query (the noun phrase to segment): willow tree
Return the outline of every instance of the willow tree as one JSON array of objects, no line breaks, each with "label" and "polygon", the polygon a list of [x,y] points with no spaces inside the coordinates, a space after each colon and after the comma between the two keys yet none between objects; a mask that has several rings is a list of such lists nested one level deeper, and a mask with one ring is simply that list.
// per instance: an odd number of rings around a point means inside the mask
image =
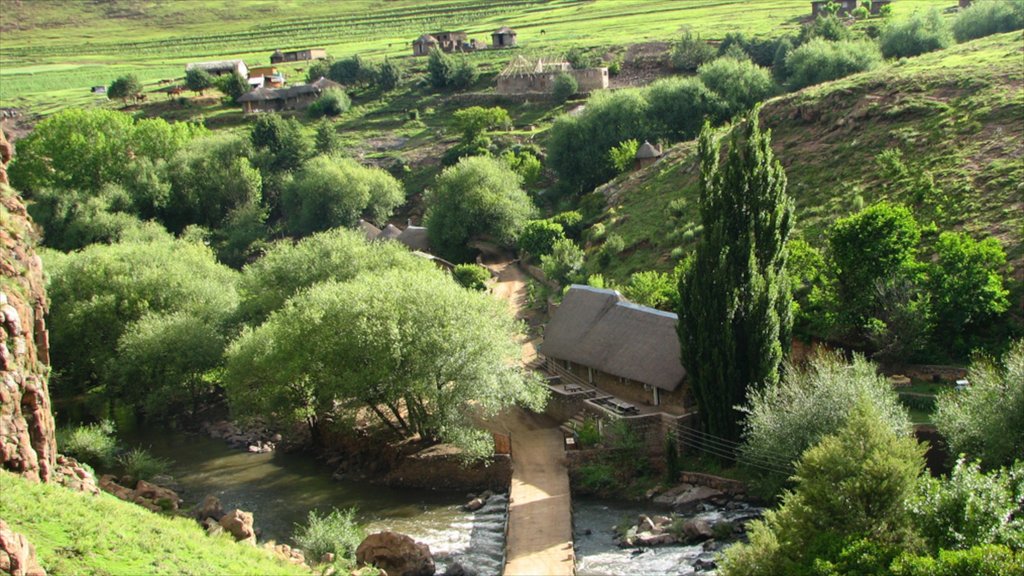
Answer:
[{"label": "willow tree", "polygon": [[699,155],[701,164],[700,213],[706,239],[697,248],[692,268],[680,278],[679,334],[683,361],[700,410],[702,423],[707,433],[735,441],[741,436],[740,413],[735,407],[744,403],[749,388],[777,383],[788,347],[792,326],[790,285],[786,272],[786,243],[793,224],[793,202],[786,192],[786,176],[770,147],[770,132],[760,131],[757,108],[732,132],[727,160],[720,166],[720,144],[706,123],[699,139]]}]

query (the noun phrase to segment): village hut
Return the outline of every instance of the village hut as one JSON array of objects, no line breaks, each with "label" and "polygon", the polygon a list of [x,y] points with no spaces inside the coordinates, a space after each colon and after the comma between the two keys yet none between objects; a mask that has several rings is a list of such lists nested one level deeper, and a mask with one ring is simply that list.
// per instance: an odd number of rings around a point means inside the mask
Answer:
[{"label": "village hut", "polygon": [[413,56],[427,56],[433,48],[438,46],[438,42],[436,38],[429,34],[424,34],[412,42],[413,48]]},{"label": "village hut", "polygon": [[654,146],[649,141],[645,141],[638,149],[635,156],[635,169],[640,169],[655,163],[663,155],[660,146]]},{"label": "village hut", "polygon": [[492,41],[491,44],[491,48],[497,49],[514,47],[518,44],[516,38],[517,34],[514,30],[506,26],[503,26],[491,34]]}]

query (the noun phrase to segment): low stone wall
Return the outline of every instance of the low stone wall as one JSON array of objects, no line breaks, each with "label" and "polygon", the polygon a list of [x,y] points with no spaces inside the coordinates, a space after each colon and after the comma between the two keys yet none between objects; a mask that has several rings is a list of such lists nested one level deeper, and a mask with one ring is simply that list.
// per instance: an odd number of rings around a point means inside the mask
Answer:
[{"label": "low stone wall", "polygon": [[705,486],[719,490],[730,495],[745,494],[747,491],[745,484],[740,481],[708,474],[695,472],[682,472],[679,477],[680,482],[701,486]]},{"label": "low stone wall", "polygon": [[902,374],[913,379],[934,382],[954,382],[957,380],[965,378],[967,374],[967,368],[962,366],[944,365],[893,365],[885,367],[887,373],[895,373]]},{"label": "low stone wall", "polygon": [[381,484],[395,487],[450,491],[477,491],[489,489],[498,492],[507,492],[511,483],[512,471],[511,459],[507,456],[497,455],[487,462],[466,467],[454,455],[442,453],[433,453],[429,450],[404,459],[382,479]]}]

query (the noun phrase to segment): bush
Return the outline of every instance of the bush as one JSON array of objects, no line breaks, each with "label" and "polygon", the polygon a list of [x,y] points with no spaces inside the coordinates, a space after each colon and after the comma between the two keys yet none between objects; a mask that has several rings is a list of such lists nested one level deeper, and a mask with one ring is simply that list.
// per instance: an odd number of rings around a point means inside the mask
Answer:
[{"label": "bush", "polygon": [[335,554],[337,558],[354,561],[356,549],[365,537],[365,532],[355,521],[355,509],[351,508],[343,511],[335,509],[326,516],[320,517],[314,509],[309,512],[307,523],[303,525],[296,524],[296,529],[293,538],[297,546],[303,550],[307,558],[315,562],[328,553]]},{"label": "bush", "polygon": [[95,467],[109,468],[116,463],[117,442],[115,436],[115,427],[112,421],[105,420],[98,423],[60,429],[57,433],[57,443],[61,452],[74,457]]},{"label": "bush", "polygon": [[586,418],[583,422],[581,427],[575,431],[578,440],[581,448],[589,448],[594,447],[600,444],[602,438],[595,419],[591,418]]},{"label": "bush", "polygon": [[463,57],[456,62],[453,71],[449,86],[456,89],[465,89],[470,87],[479,79],[479,69],[465,57]]},{"label": "bush", "polygon": [[582,280],[581,273],[584,262],[584,252],[573,241],[566,239],[559,239],[554,242],[551,254],[541,256],[541,267],[548,279],[561,285],[565,286]]},{"label": "bush", "polygon": [[681,39],[673,47],[670,59],[671,64],[674,69],[685,72],[695,72],[701,65],[714,59],[716,55],[716,49],[698,36],[693,36],[690,32],[686,32]]},{"label": "bush", "polygon": [[167,471],[170,465],[170,461],[152,456],[148,451],[140,448],[135,448],[117,457],[117,461],[121,466],[125,474],[139,480],[148,480]]},{"label": "bush", "polygon": [[235,72],[235,73],[223,75],[215,79],[214,83],[216,88],[229,98],[231,103],[236,103],[241,96],[250,91],[250,87],[245,77]]},{"label": "bush", "polygon": [[730,58],[720,58],[700,67],[698,73],[700,80],[723,100],[726,115],[731,116],[749,109],[771,95],[776,89],[770,72],[748,60],[742,61]]},{"label": "bush", "polygon": [[797,45],[801,45],[813,38],[820,38],[830,41],[835,41],[848,40],[851,35],[850,31],[842,21],[834,15],[830,15],[825,17],[818,17],[811,23],[802,27],[798,38]]},{"label": "bush", "polygon": [[481,291],[486,290],[486,281],[491,278],[490,273],[487,269],[482,266],[475,264],[460,264],[456,265],[452,273],[453,279],[462,286],[466,288]]},{"label": "bush", "polygon": [[665,78],[652,83],[647,90],[647,98],[649,105],[648,116],[658,137],[674,140],[684,140],[696,137],[706,118],[714,122],[725,119],[724,106],[720,97],[709,89],[699,78]]},{"label": "bush", "polygon": [[1024,28],[1024,0],[978,0],[961,12],[952,24],[952,32],[958,43],[989,35]]},{"label": "bush", "polygon": [[788,53],[785,62],[785,69],[791,89],[796,90],[807,86],[841,78],[856,73],[872,69],[881,64],[882,59],[880,51],[875,43],[867,41],[849,41],[831,42],[816,38]]},{"label": "bush", "polygon": [[965,550],[941,550],[936,558],[925,556],[914,556],[908,553],[901,556],[894,561],[891,572],[893,576],[1024,576],[1024,551],[1019,550],[1015,551],[1004,546],[985,544]]},{"label": "bush", "polygon": [[534,220],[527,223],[523,228],[518,240],[518,246],[521,251],[538,258],[551,253],[555,242],[565,238],[563,225],[549,220]]},{"label": "bush", "polygon": [[639,145],[638,141],[634,139],[630,139],[622,142],[610,149],[608,153],[609,162],[617,173],[623,173],[629,171],[633,166]]},{"label": "bush", "polygon": [[512,126],[511,118],[505,109],[497,106],[488,108],[477,106],[472,106],[452,113],[452,120],[454,125],[462,134],[462,142],[469,143],[479,137],[487,130],[506,129]]},{"label": "bush", "polygon": [[903,21],[888,24],[883,31],[879,42],[882,53],[886,58],[898,58],[915,56],[948,47],[952,42],[948,26],[937,11],[933,9],[925,15],[915,14]]},{"label": "bush", "polygon": [[611,464],[603,463],[590,463],[580,466],[578,470],[580,488],[589,493],[599,494],[604,493],[616,487],[615,478],[615,471]]},{"label": "bush", "polygon": [[455,73],[455,63],[453,59],[439,49],[435,47],[430,53],[428,57],[427,68],[429,83],[436,89],[442,89],[450,86]]},{"label": "bush", "polygon": [[554,78],[553,85],[553,95],[556,101],[560,103],[564,102],[578,92],[578,83],[574,76],[567,73],[560,73]]},{"label": "bush", "polygon": [[327,90],[314,102],[308,107],[307,112],[310,117],[315,118],[326,116],[334,117],[344,113],[351,107],[351,100],[345,92],[339,89],[333,88]]}]

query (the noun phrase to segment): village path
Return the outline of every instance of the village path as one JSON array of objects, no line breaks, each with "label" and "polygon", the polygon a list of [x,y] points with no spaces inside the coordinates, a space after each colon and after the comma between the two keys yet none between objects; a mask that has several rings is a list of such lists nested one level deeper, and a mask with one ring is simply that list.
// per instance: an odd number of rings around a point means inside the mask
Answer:
[{"label": "village path", "polygon": [[[487,423],[493,430],[511,434],[513,471],[510,491],[505,576],[534,576],[538,575],[571,576],[575,569],[571,520],[571,498],[563,445],[564,439],[557,422],[543,415],[516,408]],[[487,262],[488,268],[497,275],[491,292],[506,300],[517,317],[522,318],[526,305],[526,275],[516,262],[507,261]],[[535,342],[526,342],[523,347],[523,361],[528,364],[536,355]]]}]

